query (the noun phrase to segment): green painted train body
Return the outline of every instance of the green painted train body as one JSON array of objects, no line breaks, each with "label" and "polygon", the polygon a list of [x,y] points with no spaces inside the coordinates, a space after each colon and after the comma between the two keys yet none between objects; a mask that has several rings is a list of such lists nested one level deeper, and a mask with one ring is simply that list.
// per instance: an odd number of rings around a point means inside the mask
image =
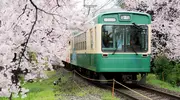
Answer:
[{"label": "green painted train body", "polygon": [[76,62],[72,62],[73,65],[75,65],[86,68],[93,71],[98,72],[150,72],[150,55],[147,56],[149,57],[142,57],[143,55],[141,54],[137,56],[138,55],[132,54],[122,54],[110,55],[107,57],[102,57],[102,54],[77,54],[77,60]]},{"label": "green painted train body", "polygon": [[[143,13],[135,12],[123,11],[120,11],[116,12],[110,12],[102,13],[97,16],[90,21],[94,21],[94,26],[90,27],[86,32],[75,34],[73,40],[72,38],[70,53],[70,63],[79,67],[83,67],[83,68],[96,72],[128,72],[143,73],[150,72],[150,68],[151,38],[151,29],[150,25],[151,23],[151,19],[150,15]],[[106,43],[106,38],[103,37],[103,33],[109,35],[110,39],[109,39],[107,44],[103,47],[104,43]],[[136,48],[134,44],[133,46],[133,38],[138,38],[140,39],[135,41],[140,41]],[[76,39],[75,37],[79,37],[77,36],[82,37]],[[84,41],[80,38],[85,38]],[[84,34],[86,35],[81,36],[79,35]],[[138,32],[136,33],[131,33],[133,32]],[[119,45],[118,43],[119,40]]]}]

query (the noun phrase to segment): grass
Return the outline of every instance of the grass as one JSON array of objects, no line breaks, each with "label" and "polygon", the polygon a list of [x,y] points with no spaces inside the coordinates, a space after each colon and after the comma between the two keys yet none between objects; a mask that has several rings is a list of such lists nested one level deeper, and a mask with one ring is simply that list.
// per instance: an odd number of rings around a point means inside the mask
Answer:
[{"label": "grass", "polygon": [[[41,81],[31,83],[27,83],[22,87],[28,88],[29,90],[28,95],[27,93],[27,97],[22,99],[21,97],[15,98],[12,99],[15,100],[52,100],[56,99],[54,97],[54,93],[53,88],[55,88],[54,84],[53,86],[53,82],[55,79],[56,81],[58,77],[54,74],[56,73],[52,71],[51,72],[47,72],[47,75],[50,77],[47,79],[45,79],[40,82]],[[4,98],[0,97],[0,100],[8,100],[8,98]]]},{"label": "grass", "polygon": [[148,74],[147,79],[146,83],[147,81],[147,83],[152,85],[155,86],[162,88],[164,88],[172,91],[179,92],[180,92],[180,88],[178,87],[174,87],[170,84],[166,82],[160,80],[156,78],[155,74]]},{"label": "grass", "polygon": [[[27,95],[27,97],[22,99],[21,97],[15,98],[12,99],[15,100],[68,100],[72,97],[71,96],[79,98],[89,98],[91,95],[91,98],[95,98],[96,99],[97,97],[102,99],[103,100],[119,100],[119,99],[115,97],[113,99],[112,96],[111,91],[106,90],[98,88],[98,87],[91,86],[86,84],[87,83],[76,81],[78,82],[74,82],[72,76],[74,75],[71,73],[66,73],[65,75],[59,74],[54,73],[56,72],[50,71],[52,72],[47,72],[47,75],[50,77],[47,79],[45,79],[40,82],[40,81],[35,82],[31,83],[26,83],[23,87],[27,88],[30,90]],[[54,86],[53,83],[56,80],[60,77],[61,75],[61,81],[58,85]],[[6,98],[0,97],[0,100],[8,100],[8,98]]]}]

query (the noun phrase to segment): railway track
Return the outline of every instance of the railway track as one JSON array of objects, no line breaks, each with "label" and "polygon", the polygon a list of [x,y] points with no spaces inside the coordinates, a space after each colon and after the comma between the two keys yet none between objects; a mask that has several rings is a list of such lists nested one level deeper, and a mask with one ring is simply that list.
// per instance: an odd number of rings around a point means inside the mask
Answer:
[{"label": "railway track", "polygon": [[[114,90],[115,94],[118,95],[122,96],[123,94],[123,98],[127,99],[128,100],[180,100],[180,96],[175,95],[168,93],[160,91],[157,89],[152,88],[142,85],[137,85],[137,84],[132,86],[128,86],[128,87],[117,84],[118,83],[120,82],[116,82],[115,86],[119,86],[117,87],[115,87]],[[112,85],[108,85],[102,84],[99,82],[92,82],[92,80],[90,81],[86,79],[80,75],[76,73],[76,77],[77,76],[81,78],[89,83],[92,83],[90,84],[95,85],[101,88],[107,89],[111,91],[112,91]]]},{"label": "railway track", "polygon": [[151,98],[153,99],[151,100],[180,100],[180,96],[179,96],[165,92],[161,91],[157,89],[152,88],[141,85],[138,85],[139,89],[135,90],[141,93],[143,93],[144,91],[145,95],[146,95]]},{"label": "railway track", "polygon": [[[123,87],[115,88],[115,93],[118,94],[120,93],[120,95],[123,95],[129,99],[127,100],[131,99],[132,100],[180,100],[180,96],[175,95],[168,93],[160,91],[156,89],[151,88],[141,85],[136,85],[131,88],[133,90],[130,90],[126,88]],[[138,94],[134,92],[138,92],[140,94]],[[112,87],[108,87],[111,88],[112,90]]]},{"label": "railway track", "polygon": [[172,95],[168,95],[167,93],[163,93],[158,91],[158,92],[155,90],[143,88],[138,88],[140,89],[132,89],[142,94],[147,97],[149,98],[146,98],[137,94],[136,94],[133,92],[126,89],[117,89],[116,91],[123,94],[124,95],[133,99],[134,100],[180,100],[180,97],[179,97]]}]

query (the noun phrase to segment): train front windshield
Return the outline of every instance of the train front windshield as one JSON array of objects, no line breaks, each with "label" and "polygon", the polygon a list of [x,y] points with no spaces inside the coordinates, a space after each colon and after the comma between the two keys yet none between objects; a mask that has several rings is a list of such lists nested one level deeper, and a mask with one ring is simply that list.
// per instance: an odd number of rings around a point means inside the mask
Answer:
[{"label": "train front windshield", "polygon": [[116,52],[147,52],[148,50],[148,26],[146,25],[103,25],[102,28],[102,51],[112,51],[113,53],[114,49]]}]

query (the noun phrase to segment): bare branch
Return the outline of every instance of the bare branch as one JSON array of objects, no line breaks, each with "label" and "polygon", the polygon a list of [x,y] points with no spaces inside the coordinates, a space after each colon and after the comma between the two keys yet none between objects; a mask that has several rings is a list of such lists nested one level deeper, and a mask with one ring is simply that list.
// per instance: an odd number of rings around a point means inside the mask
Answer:
[{"label": "bare branch", "polygon": [[63,6],[59,5],[59,0],[56,0],[57,5],[58,7],[62,7]]},{"label": "bare branch", "polygon": [[27,45],[29,41],[30,37],[33,32],[35,26],[38,18],[38,8],[34,3],[32,0],[30,0],[30,2],[33,6],[35,9],[35,21],[34,21],[30,31],[28,35],[28,37],[25,43],[25,45],[21,54],[20,57],[18,65],[18,68],[20,68],[22,57],[23,57],[27,47]]},{"label": "bare branch", "polygon": [[67,29],[67,23],[59,22],[55,17],[54,15],[53,18],[59,25],[65,25]]},{"label": "bare branch", "polygon": [[52,28],[49,32],[47,29],[47,34],[45,35],[49,36],[50,34],[51,33],[52,33],[54,29]]},{"label": "bare branch", "polygon": [[[64,17],[59,15],[60,14],[56,14],[54,13],[48,12],[38,7],[34,4],[34,3],[33,1],[33,6],[35,6],[37,10],[41,11],[49,15],[56,16],[63,18],[67,20],[68,19]],[[29,0],[31,1],[33,0]]]},{"label": "bare branch", "polygon": [[24,8],[21,10],[23,10],[22,14],[20,14],[18,18],[16,19],[18,19],[24,14],[27,7],[27,3]]},{"label": "bare branch", "polygon": [[66,4],[64,1],[64,0],[61,1],[64,3],[65,6]]},{"label": "bare branch", "polygon": [[64,17],[57,14],[51,13],[44,10],[40,8],[37,9],[47,14],[54,16],[56,16],[64,18],[67,20],[68,19]]}]

